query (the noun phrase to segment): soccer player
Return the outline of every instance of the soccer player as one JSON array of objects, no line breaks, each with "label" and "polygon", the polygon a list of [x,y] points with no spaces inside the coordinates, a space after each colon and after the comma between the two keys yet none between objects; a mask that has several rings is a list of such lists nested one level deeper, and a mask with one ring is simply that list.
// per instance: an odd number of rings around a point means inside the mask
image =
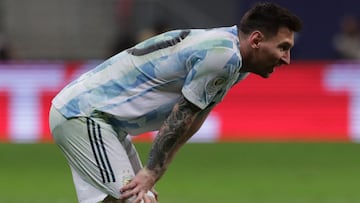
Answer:
[{"label": "soccer player", "polygon": [[[257,3],[243,16],[238,26],[202,29],[173,30],[153,37],[117,54],[83,75],[65,87],[53,100],[50,112],[50,126],[54,140],[63,152],[70,166],[79,202],[138,202],[143,199],[148,200],[148,196],[156,196],[153,189],[155,184],[165,172],[175,154],[200,127],[209,113],[224,97],[230,88],[246,77],[250,72],[266,78],[273,72],[275,67],[290,63],[290,50],[294,44],[294,33],[300,31],[302,25],[301,20],[287,9],[272,3]],[[142,166],[135,148],[128,135],[136,135],[155,130],[159,130],[152,145],[146,165]]]}]

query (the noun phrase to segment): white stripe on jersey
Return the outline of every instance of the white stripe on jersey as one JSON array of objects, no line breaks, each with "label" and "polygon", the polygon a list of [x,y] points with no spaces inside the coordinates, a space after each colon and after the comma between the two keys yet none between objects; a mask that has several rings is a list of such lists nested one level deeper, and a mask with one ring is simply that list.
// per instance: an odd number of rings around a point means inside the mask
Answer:
[{"label": "white stripe on jersey", "polygon": [[124,51],[107,60],[94,69],[84,74],[77,80],[68,85],[54,98],[53,103],[58,110],[67,118],[78,116],[104,116],[115,125],[131,134],[136,134],[151,130],[155,130],[159,127],[170,112],[179,97],[184,96],[190,101],[202,109],[206,108],[210,103],[219,103],[229,89],[244,75],[240,76],[241,60],[236,26],[223,28],[207,29],[178,30],[167,32],[149,39],[130,49]]}]

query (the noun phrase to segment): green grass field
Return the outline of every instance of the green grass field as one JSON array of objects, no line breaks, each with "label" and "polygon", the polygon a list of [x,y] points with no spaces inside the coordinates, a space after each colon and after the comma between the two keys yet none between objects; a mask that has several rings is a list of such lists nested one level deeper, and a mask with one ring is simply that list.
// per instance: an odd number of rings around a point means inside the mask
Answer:
[{"label": "green grass field", "polygon": [[[187,145],[180,151],[165,175],[157,185],[157,189],[161,203],[231,203],[235,202],[246,203],[360,203],[360,144],[340,143],[232,143],[210,144],[187,144]],[[76,197],[69,170],[64,158],[57,147],[53,144],[0,144],[0,202],[13,203],[76,203]],[[137,143],[138,150],[144,160],[150,147],[150,144]]]}]

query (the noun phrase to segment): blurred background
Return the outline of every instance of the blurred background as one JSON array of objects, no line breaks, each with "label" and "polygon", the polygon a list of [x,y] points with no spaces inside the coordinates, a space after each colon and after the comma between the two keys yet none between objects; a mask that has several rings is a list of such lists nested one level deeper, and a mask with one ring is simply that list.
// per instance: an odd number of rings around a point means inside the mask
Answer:
[{"label": "blurred background", "polygon": [[[9,49],[8,57],[15,59],[61,59],[68,60],[91,59],[103,59],[147,35],[171,29],[188,28],[204,28],[220,26],[229,26],[237,24],[244,13],[255,1],[251,0],[225,0],[221,1],[189,0],[178,1],[174,0],[76,0],[69,1],[65,0],[31,0],[27,1],[11,0],[0,0],[1,11],[0,20],[1,42],[3,49]],[[309,2],[278,0],[272,2],[275,2],[287,7],[302,18],[305,24],[303,31],[297,35],[297,44],[293,52],[293,59],[333,59],[341,57],[333,43],[335,35],[344,32],[350,28],[344,21],[358,20],[359,16],[358,8],[360,3],[355,0],[345,0],[340,3],[317,0]]]},{"label": "blurred background", "polygon": [[[181,151],[168,172],[158,185],[161,202],[211,202],[322,203],[359,203],[360,199],[357,189],[360,185],[360,163],[358,142],[360,138],[360,2],[356,0],[345,0],[337,2],[319,0],[301,1],[274,0],[272,1],[288,8],[303,19],[304,29],[296,34],[295,45],[291,53],[292,64],[275,72],[271,78],[265,80],[252,75],[231,90],[223,102],[216,107],[199,131]],[[52,141],[48,126],[48,113],[52,99],[62,87],[86,71],[96,66],[103,60],[147,38],[167,30],[189,28],[206,28],[236,25],[245,11],[257,1],[249,0],[227,0],[217,1],[195,0],[75,0],[0,0],[0,164],[0,202],[57,202],[77,202],[69,170],[64,158]],[[133,138],[145,162],[155,132]]]}]

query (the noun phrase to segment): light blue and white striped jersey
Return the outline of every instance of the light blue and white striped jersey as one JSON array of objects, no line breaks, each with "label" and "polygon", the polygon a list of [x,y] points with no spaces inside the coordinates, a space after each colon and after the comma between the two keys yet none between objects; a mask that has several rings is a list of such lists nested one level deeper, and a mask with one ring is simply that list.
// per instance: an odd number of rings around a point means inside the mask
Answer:
[{"label": "light blue and white striped jersey", "polygon": [[108,59],[94,69],[84,74],[64,88],[53,100],[54,106],[67,118],[83,116],[105,117],[107,121],[128,133],[133,135],[158,129],[171,111],[174,105],[182,95],[188,100],[200,108],[203,109],[210,105],[219,103],[232,86],[247,75],[238,73],[241,67],[241,60],[237,26],[209,29],[174,30],[164,33],[149,39]]}]

